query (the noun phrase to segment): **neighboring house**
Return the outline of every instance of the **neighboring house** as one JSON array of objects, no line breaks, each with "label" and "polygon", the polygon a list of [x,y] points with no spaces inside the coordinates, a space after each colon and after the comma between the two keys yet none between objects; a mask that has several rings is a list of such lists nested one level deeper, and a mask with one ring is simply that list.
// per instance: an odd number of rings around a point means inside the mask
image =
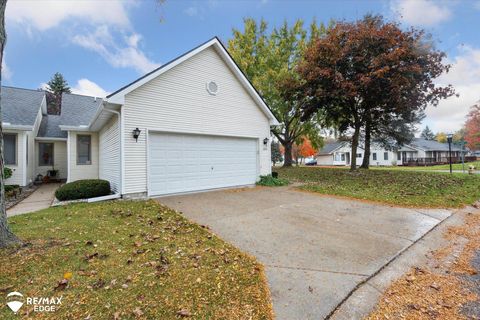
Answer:
[{"label": "neighboring house", "polygon": [[[317,165],[349,166],[351,162],[351,146],[349,142],[334,142],[326,144],[317,155]],[[383,166],[389,166],[394,164],[396,160],[396,153],[392,151],[386,150],[375,144],[371,144],[370,165]],[[360,145],[357,149],[356,160],[357,165],[361,165],[364,157],[364,150]]]},{"label": "neighboring house", "polygon": [[[260,96],[243,74],[216,37],[131,83],[102,99],[72,94],[63,94],[61,115],[46,115],[45,92],[5,87],[2,91],[2,109],[16,115],[4,117],[5,130],[12,135],[6,137],[6,157],[10,159],[8,166],[15,170],[14,175],[7,183],[29,184],[38,173],[43,174],[52,167],[59,170],[59,174],[69,182],[81,179],[99,178],[110,181],[113,191],[127,197],[152,196],[255,184],[260,175],[271,174],[270,137],[270,125],[278,125],[278,121]],[[26,93],[27,98],[11,96],[8,100],[9,91]],[[26,111],[19,114],[14,110],[24,103]]]},{"label": "neighboring house", "polygon": [[[388,150],[372,142],[370,158],[370,165],[377,166],[406,165],[420,165],[440,163],[444,163],[448,162],[449,153],[448,144],[419,138],[415,138],[412,142],[403,146],[397,150]],[[349,142],[334,142],[326,144],[317,155],[317,165],[343,165],[348,166],[351,162],[351,146]],[[461,162],[461,149],[452,144],[452,162]],[[364,150],[360,145],[357,151],[357,164],[359,165],[363,162]]]}]

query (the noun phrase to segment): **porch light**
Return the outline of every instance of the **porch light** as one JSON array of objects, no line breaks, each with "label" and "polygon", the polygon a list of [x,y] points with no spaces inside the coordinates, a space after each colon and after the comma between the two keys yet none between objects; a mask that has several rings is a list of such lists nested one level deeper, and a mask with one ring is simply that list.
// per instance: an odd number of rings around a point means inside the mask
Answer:
[{"label": "porch light", "polygon": [[136,141],[137,142],[138,142],[138,138],[141,132],[141,131],[138,127],[134,129],[133,132],[133,137]]},{"label": "porch light", "polygon": [[265,138],[263,141],[263,144],[266,146],[268,144],[269,138]]}]

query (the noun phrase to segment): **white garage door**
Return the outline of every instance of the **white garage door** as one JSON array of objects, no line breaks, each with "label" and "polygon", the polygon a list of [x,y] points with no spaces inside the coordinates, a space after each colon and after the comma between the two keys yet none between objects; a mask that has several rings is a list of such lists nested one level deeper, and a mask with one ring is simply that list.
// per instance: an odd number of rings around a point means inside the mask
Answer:
[{"label": "white garage door", "polygon": [[149,145],[148,164],[149,168],[148,185],[150,195],[160,195],[227,187],[254,184],[257,176],[257,141],[253,139],[198,135],[163,133],[149,133]]}]

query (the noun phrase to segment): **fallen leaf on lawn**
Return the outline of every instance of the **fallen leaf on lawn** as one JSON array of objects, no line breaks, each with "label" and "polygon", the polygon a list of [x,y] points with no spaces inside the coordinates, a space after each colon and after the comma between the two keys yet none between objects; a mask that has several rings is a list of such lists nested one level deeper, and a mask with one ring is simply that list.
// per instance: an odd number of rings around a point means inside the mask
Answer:
[{"label": "fallen leaf on lawn", "polygon": [[192,315],[188,310],[184,309],[183,309],[179,311],[178,310],[177,315],[178,315],[182,317],[191,317]]},{"label": "fallen leaf on lawn", "polygon": [[68,286],[68,282],[70,282],[66,279],[61,279],[63,280],[59,281],[57,285],[54,289],[55,290],[63,290]]},{"label": "fallen leaf on lawn", "polygon": [[120,318],[120,312],[115,312],[113,315],[113,320],[119,320]]},{"label": "fallen leaf on lawn", "polygon": [[64,279],[69,280],[72,278],[73,274],[72,272],[66,272],[63,277]]},{"label": "fallen leaf on lawn", "polygon": [[138,306],[137,308],[133,310],[133,314],[137,317],[139,317],[143,315],[144,314]]}]

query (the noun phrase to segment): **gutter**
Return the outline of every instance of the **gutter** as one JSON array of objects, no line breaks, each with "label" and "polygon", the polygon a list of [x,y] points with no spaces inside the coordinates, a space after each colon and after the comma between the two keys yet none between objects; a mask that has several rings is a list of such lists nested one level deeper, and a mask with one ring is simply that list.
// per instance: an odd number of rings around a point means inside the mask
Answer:
[{"label": "gutter", "polygon": [[24,131],[31,131],[33,130],[33,126],[29,125],[12,125],[11,123],[3,122],[2,121],[2,125],[3,129],[17,130]]}]

